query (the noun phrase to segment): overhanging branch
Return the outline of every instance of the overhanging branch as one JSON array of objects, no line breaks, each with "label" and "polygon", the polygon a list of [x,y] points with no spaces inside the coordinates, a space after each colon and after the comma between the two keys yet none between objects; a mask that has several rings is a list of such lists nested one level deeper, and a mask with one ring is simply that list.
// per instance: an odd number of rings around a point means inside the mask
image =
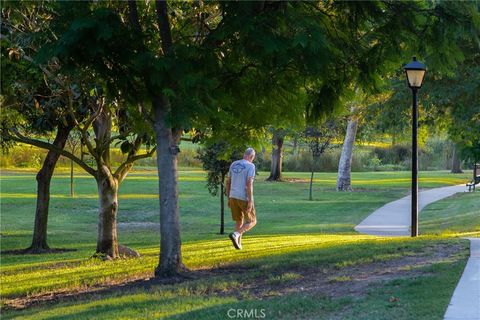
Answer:
[{"label": "overhanging branch", "polygon": [[130,168],[134,162],[139,160],[142,159],[151,157],[154,153],[156,149],[156,145],[148,152],[147,153],[134,156],[129,156],[126,161],[119,166],[113,175],[119,180],[117,181],[121,182]]},{"label": "overhanging branch", "polygon": [[30,57],[24,53],[22,55],[23,58],[36,66],[42,70],[42,71],[45,75],[53,80],[60,86],[64,89],[66,89],[66,84],[48,70],[43,66],[37,63]]},{"label": "overhanging branch", "polygon": [[87,165],[87,164],[73,154],[67,151],[57,147],[49,143],[44,142],[39,140],[26,137],[19,132],[16,128],[14,128],[9,130],[14,133],[14,135],[6,134],[6,138],[10,139],[17,142],[28,144],[34,146],[51,151],[55,152],[70,159],[76,163],[80,166],[87,172],[93,176],[96,176],[96,170]]},{"label": "overhanging branch", "polygon": [[74,120],[75,121],[75,125],[79,128],[83,140],[88,150],[97,161],[98,162],[99,157],[99,153],[95,151],[95,150],[88,138],[87,132],[90,126],[92,125],[93,121],[98,118],[103,110],[103,103],[100,103],[98,108],[95,113],[92,114],[87,120],[83,126],[83,127],[79,124],[75,117],[75,114],[74,114],[71,96],[69,96],[69,112],[71,116]]}]

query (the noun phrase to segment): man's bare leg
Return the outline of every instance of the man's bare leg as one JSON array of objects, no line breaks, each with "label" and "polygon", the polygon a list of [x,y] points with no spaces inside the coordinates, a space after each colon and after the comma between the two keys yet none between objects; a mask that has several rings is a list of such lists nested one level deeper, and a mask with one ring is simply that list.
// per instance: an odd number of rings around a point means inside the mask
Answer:
[{"label": "man's bare leg", "polygon": [[243,221],[244,220],[238,220],[236,221],[235,222],[236,226],[235,227],[235,231],[239,233],[240,233],[241,227],[242,229]]},{"label": "man's bare leg", "polygon": [[[256,224],[256,220],[253,220],[249,222],[244,224],[242,220],[238,220],[236,221],[235,222],[235,231],[230,237],[234,243],[238,243],[238,248],[236,249],[241,249],[241,240],[243,233],[244,233],[253,228]],[[235,241],[235,237],[237,237],[236,239]]]},{"label": "man's bare leg", "polygon": [[[253,228],[256,224],[256,220],[253,220],[249,222],[242,225],[241,224],[241,228],[240,226],[239,228],[237,223],[237,229],[236,227],[237,232],[241,234],[241,235],[246,232]],[[236,222],[238,223],[238,221]]]},{"label": "man's bare leg", "polygon": [[240,231],[243,225],[243,219],[239,220],[235,220],[235,232],[231,233],[229,236],[229,237],[232,241],[236,249],[240,249],[242,248],[241,243],[241,239],[242,233],[241,235]]}]

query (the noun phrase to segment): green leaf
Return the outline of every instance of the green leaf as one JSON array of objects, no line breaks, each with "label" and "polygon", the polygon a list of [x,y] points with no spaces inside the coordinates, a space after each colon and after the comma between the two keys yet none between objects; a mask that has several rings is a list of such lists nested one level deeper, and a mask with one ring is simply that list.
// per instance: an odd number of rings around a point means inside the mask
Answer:
[{"label": "green leaf", "polygon": [[121,144],[120,148],[123,154],[125,154],[131,151],[132,147],[133,147],[131,143],[127,140],[125,141]]}]

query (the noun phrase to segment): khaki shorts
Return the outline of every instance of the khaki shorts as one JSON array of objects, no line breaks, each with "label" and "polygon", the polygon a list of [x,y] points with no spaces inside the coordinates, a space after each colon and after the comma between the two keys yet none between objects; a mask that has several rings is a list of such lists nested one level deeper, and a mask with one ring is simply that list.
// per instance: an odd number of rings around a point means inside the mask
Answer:
[{"label": "khaki shorts", "polygon": [[232,218],[235,221],[240,221],[245,220],[249,222],[255,221],[256,219],[256,212],[254,206],[252,209],[248,214],[247,211],[247,206],[248,202],[246,201],[233,198],[230,198],[230,204],[231,208]]}]

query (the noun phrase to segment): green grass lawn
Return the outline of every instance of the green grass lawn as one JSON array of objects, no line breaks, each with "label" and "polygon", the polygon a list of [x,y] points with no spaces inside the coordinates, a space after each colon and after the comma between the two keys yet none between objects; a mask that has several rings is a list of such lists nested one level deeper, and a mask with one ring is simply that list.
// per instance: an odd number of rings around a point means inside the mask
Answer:
[{"label": "green grass lawn", "polygon": [[424,233],[433,234],[445,234],[464,233],[468,231],[478,234],[480,233],[480,191],[462,194],[458,193],[450,197],[428,205],[421,213],[420,228]]},{"label": "green grass lawn", "polygon": [[[382,238],[357,234],[352,228],[379,206],[408,194],[410,182],[408,172],[353,173],[354,193],[334,192],[336,173],[315,173],[314,201],[308,201],[308,173],[287,173],[284,177],[291,182],[269,183],[262,181],[269,175],[260,172],[255,185],[255,194],[258,225],[244,237],[244,251],[235,251],[225,235],[219,235],[219,199],[209,195],[205,186],[205,173],[197,170],[180,171],[180,205],[184,263],[193,271],[192,279],[175,284],[145,282],[149,285],[127,284],[114,290],[93,295],[85,294],[54,303],[46,303],[20,311],[6,309],[1,316],[20,318],[93,318],[97,319],[174,317],[189,319],[224,319],[229,309],[257,309],[257,316],[263,307],[266,318],[296,319],[301,318],[381,319],[418,317],[436,319],[442,316],[468,256],[468,243],[457,236],[480,234],[480,222],[478,218],[480,199],[477,193],[458,195],[430,205],[420,214],[420,231],[423,236],[416,239],[402,238]],[[90,258],[95,251],[97,207],[96,185],[91,177],[78,173],[75,179],[76,197],[69,197],[69,175],[63,172],[57,173],[52,184],[49,223],[49,243],[51,247],[73,249],[77,251],[43,255],[1,254],[1,304],[12,304],[12,299],[31,300],[43,294],[91,290],[100,286],[106,287],[151,277],[158,260],[159,246],[158,183],[155,171],[139,171],[129,175],[119,191],[119,242],[140,251],[142,258],[105,261]],[[30,243],[35,205],[35,174],[29,171],[16,172],[4,171],[1,178],[1,251],[26,248]],[[420,172],[420,188],[427,188],[464,183],[470,175],[452,175],[446,172]],[[353,295],[341,288],[358,286],[361,272],[373,273],[364,277],[381,280],[368,282]],[[368,270],[374,268],[400,270],[387,277]],[[450,248],[450,254],[438,260],[436,254],[439,248]],[[227,231],[233,227],[227,212]],[[430,305],[428,311],[417,306],[422,303]],[[316,281],[319,285],[300,291]]]}]

